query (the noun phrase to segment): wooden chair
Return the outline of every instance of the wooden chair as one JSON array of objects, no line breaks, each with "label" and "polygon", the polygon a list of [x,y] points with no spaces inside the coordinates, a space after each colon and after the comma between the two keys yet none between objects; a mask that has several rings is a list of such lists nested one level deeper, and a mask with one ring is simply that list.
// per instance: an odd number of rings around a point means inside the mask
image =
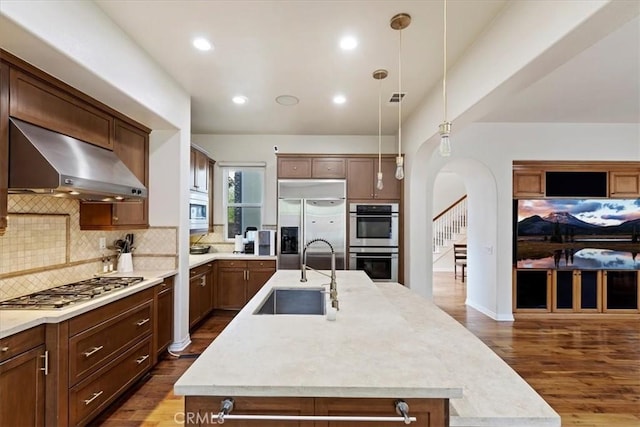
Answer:
[{"label": "wooden chair", "polygon": [[467,260],[467,244],[453,244],[454,258],[454,279],[458,278],[457,277],[457,268],[461,266],[461,277],[463,284],[465,279],[466,274]]}]

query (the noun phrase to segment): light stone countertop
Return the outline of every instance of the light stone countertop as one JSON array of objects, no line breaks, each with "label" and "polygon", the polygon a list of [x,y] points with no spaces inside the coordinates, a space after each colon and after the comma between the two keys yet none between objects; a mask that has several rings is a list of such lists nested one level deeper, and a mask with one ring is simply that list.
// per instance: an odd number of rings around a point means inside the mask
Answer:
[{"label": "light stone countertop", "polygon": [[231,259],[254,260],[277,260],[277,256],[264,256],[244,254],[240,253],[240,254],[233,253],[213,252],[215,253],[197,254],[189,254],[189,267],[193,268],[211,261],[219,259]]},{"label": "light stone countertop", "polygon": [[252,315],[274,287],[316,288],[328,283],[328,278],[309,271],[307,284],[300,283],[300,272],[296,270],[279,270],[200,356],[174,385],[174,392],[179,395],[205,396],[210,395],[249,396],[363,397],[458,398],[462,397],[462,385],[442,368],[443,363],[426,342],[418,337],[408,323],[363,271],[337,271],[339,309],[336,321],[328,321],[325,316],[309,315]]},{"label": "light stone countertop", "polygon": [[134,285],[115,291],[109,293],[101,297],[83,302],[73,304],[65,308],[48,310],[33,309],[6,310],[0,309],[0,339],[39,325],[47,323],[58,323],[87,312],[133,294],[162,282],[163,279],[177,274],[177,270],[147,270],[143,271],[135,270],[133,272],[125,273],[115,273],[107,275],[110,277],[134,277],[143,276],[145,280]]},{"label": "light stone countertop", "polygon": [[478,338],[430,301],[416,294],[404,286],[388,283],[377,283],[383,294],[396,308],[412,327],[418,338],[436,353],[442,362],[441,369],[450,373],[457,383],[463,385],[463,399],[450,399],[450,427],[523,427],[527,426],[546,427],[559,427],[561,423],[560,417],[521,377]]}]

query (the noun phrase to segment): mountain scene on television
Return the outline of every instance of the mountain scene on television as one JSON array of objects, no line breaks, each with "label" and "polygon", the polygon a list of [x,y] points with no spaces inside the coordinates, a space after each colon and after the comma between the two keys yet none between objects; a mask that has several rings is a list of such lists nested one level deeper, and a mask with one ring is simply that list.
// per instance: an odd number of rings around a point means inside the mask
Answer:
[{"label": "mountain scene on television", "polygon": [[547,199],[545,200],[518,200],[516,257],[517,261],[516,268],[536,268],[615,269],[640,269],[640,199]]}]

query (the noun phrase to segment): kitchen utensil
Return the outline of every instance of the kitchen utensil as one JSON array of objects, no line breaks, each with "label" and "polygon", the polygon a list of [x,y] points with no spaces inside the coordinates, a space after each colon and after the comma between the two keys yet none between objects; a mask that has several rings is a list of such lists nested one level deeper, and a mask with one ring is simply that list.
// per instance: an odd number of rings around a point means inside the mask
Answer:
[{"label": "kitchen utensil", "polygon": [[120,239],[118,239],[114,241],[114,247],[121,252],[125,252],[123,250],[125,244],[124,240]]},{"label": "kitchen utensil", "polygon": [[190,254],[203,254],[208,253],[210,249],[210,245],[192,245],[190,248]]}]

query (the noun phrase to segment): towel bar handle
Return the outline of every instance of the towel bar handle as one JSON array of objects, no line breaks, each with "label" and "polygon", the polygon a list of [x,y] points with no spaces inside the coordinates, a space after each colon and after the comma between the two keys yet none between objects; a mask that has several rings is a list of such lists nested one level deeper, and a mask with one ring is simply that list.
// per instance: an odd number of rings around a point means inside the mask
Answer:
[{"label": "towel bar handle", "polygon": [[395,402],[396,411],[400,416],[329,416],[307,415],[257,415],[243,414],[233,415],[229,413],[233,410],[234,404],[233,399],[228,398],[221,401],[221,408],[217,418],[217,424],[224,424],[225,420],[248,420],[291,421],[350,421],[354,422],[358,421],[367,422],[402,422],[405,424],[410,424],[417,421],[416,417],[408,416],[409,406],[405,401],[399,400]]}]

